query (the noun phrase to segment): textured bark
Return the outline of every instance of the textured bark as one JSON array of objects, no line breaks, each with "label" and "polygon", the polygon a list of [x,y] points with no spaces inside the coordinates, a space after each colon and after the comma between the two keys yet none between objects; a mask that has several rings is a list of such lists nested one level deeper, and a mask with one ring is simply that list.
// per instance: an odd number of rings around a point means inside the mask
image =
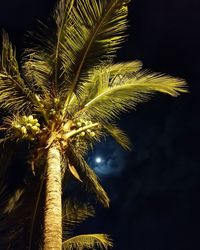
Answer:
[{"label": "textured bark", "polygon": [[49,148],[47,156],[47,161],[46,186],[45,211],[44,216],[44,245],[43,250],[61,250],[62,246],[62,215],[61,192],[61,157],[59,148],[54,145]]}]

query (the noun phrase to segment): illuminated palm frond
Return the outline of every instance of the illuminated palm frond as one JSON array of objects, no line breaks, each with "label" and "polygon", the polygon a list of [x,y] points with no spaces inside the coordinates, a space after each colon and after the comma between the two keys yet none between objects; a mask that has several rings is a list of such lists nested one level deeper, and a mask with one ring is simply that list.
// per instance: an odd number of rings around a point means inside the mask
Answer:
[{"label": "illuminated palm frond", "polygon": [[66,240],[66,241],[63,242],[62,246],[64,250],[70,250],[77,249],[81,250],[86,249],[93,249],[96,247],[98,247],[100,249],[107,249],[113,245],[112,242],[109,237],[105,234],[87,234],[83,235],[79,235]]},{"label": "illuminated palm frond", "polygon": [[24,54],[23,58],[22,59],[22,70],[23,76],[27,82],[31,83],[34,87],[38,94],[39,95],[45,96],[45,94],[49,92],[51,84],[50,83],[51,67],[49,62],[48,61],[48,57],[44,52],[42,58],[39,53],[32,53],[27,50]]},{"label": "illuminated palm frond", "polygon": [[[131,109],[135,108],[137,104],[147,101],[152,97],[152,95],[158,92],[170,95],[174,97],[178,96],[181,93],[187,93],[186,84],[184,80],[171,77],[166,75],[153,73],[143,72],[143,71],[133,75],[125,76],[125,80],[120,78],[120,77],[112,79],[110,76],[110,74],[105,71],[99,78],[96,82],[95,94],[90,100],[86,99],[79,112],[79,115],[83,114],[89,118],[87,119],[92,119],[100,121],[103,123],[114,119],[118,117],[120,113]],[[85,92],[87,92],[87,84],[85,84]]]},{"label": "illuminated palm frond", "polygon": [[129,62],[124,62],[112,64],[103,65],[98,68],[98,67],[94,70],[93,70],[91,74],[92,80],[94,82],[99,82],[99,79],[103,77],[109,77],[110,83],[110,85],[114,85],[117,81],[123,82],[121,81],[126,80],[126,77],[129,77],[134,75],[139,71],[141,70],[142,66],[142,62],[138,61],[133,61]]},{"label": "illuminated palm frond", "polygon": [[104,0],[100,1],[80,0],[73,9],[68,24],[68,29],[65,33],[65,42],[62,47],[61,54],[64,62],[63,66],[68,74],[70,75],[67,87],[67,97],[63,111],[63,115],[66,115],[68,104],[73,94],[79,92],[81,86],[86,79],[87,81],[87,72],[100,63],[102,59],[106,60],[111,58],[116,55],[116,51],[121,43],[124,39],[124,34],[127,24],[126,18],[127,16],[127,1],[115,0]]},{"label": "illuminated palm frond", "polygon": [[2,38],[2,51],[0,57],[0,107],[7,110],[11,112],[14,110],[20,111],[24,110],[31,109],[31,105],[35,104],[35,100],[31,90],[24,82],[20,75],[19,70],[18,64],[16,58],[16,54],[15,50],[12,45],[7,34],[3,31]]},{"label": "illuminated palm frond", "polygon": [[82,107],[88,102],[96,96],[101,90],[105,85],[106,88],[108,82],[109,82],[109,86],[116,85],[117,85],[117,82],[121,82],[127,80],[127,77],[134,75],[141,69],[142,65],[143,64],[139,61],[131,61],[133,62],[128,62],[112,64],[106,64],[96,68],[89,73],[89,78],[90,80],[83,84],[82,90],[80,96],[82,98],[77,98],[75,94],[72,97],[69,104],[68,111],[70,113],[75,112],[73,111],[78,111],[80,107]]}]

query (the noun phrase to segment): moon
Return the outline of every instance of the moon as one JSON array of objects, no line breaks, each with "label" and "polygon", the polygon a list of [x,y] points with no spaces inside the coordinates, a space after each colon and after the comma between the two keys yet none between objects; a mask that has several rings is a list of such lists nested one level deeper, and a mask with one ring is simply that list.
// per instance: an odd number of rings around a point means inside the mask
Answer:
[{"label": "moon", "polygon": [[98,164],[102,163],[102,158],[100,157],[96,157],[95,162]]}]

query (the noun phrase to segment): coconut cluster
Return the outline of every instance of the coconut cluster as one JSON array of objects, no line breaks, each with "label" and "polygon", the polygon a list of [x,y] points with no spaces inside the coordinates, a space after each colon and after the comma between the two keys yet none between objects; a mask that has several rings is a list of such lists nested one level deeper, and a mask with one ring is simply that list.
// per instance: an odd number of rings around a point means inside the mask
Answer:
[{"label": "coconut cluster", "polygon": [[[82,119],[78,119],[80,120],[77,120],[75,124],[78,129],[92,124],[92,122],[87,120]],[[89,136],[90,137],[95,137],[96,133],[92,130],[91,129],[87,129],[87,130],[81,132],[79,135],[81,137]]]},{"label": "coconut cluster", "polygon": [[16,136],[19,137],[31,140],[34,140],[36,135],[40,132],[40,125],[38,121],[39,120],[35,118],[31,115],[27,116],[23,116],[18,119],[14,121],[13,120],[12,126],[14,130]]},{"label": "coconut cluster", "polygon": [[58,98],[54,98],[53,101],[53,107],[50,109],[50,113],[49,111],[50,116],[54,116],[57,112],[58,107],[60,103],[60,99]]}]

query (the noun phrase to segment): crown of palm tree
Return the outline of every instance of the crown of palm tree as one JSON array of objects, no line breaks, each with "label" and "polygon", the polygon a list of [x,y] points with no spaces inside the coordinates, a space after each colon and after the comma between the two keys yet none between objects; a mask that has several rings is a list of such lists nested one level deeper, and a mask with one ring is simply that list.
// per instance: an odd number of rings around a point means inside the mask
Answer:
[{"label": "crown of palm tree", "polygon": [[[2,136],[1,142],[11,141],[15,142],[22,141],[28,141],[33,147],[31,165],[33,174],[40,175],[39,182],[39,187],[31,221],[31,232],[29,238],[31,242],[36,215],[40,202],[46,168],[39,167],[45,162],[44,156],[50,147],[56,142],[60,149],[62,158],[62,179],[65,180],[65,174],[70,172],[73,176],[84,184],[87,189],[95,193],[97,198],[105,207],[109,206],[109,199],[93,171],[84,160],[85,155],[95,142],[101,140],[105,135],[110,135],[126,149],[130,149],[130,142],[126,135],[115,123],[121,112],[136,108],[137,104],[149,100],[157,91],[174,97],[186,92],[186,84],[184,80],[158,73],[153,73],[141,69],[143,64],[139,61],[114,63],[114,58],[124,39],[127,26],[128,0],[59,0],[54,12],[51,26],[40,23],[40,31],[31,35],[34,45],[24,51],[19,69],[15,50],[11,43],[7,34],[3,31],[2,38],[2,51],[0,59],[0,107],[3,111],[4,118],[1,126]],[[84,244],[90,248],[94,238]],[[82,236],[82,242],[86,242],[86,236]],[[105,247],[103,240],[100,246]],[[77,242],[76,248],[81,249]]]}]

